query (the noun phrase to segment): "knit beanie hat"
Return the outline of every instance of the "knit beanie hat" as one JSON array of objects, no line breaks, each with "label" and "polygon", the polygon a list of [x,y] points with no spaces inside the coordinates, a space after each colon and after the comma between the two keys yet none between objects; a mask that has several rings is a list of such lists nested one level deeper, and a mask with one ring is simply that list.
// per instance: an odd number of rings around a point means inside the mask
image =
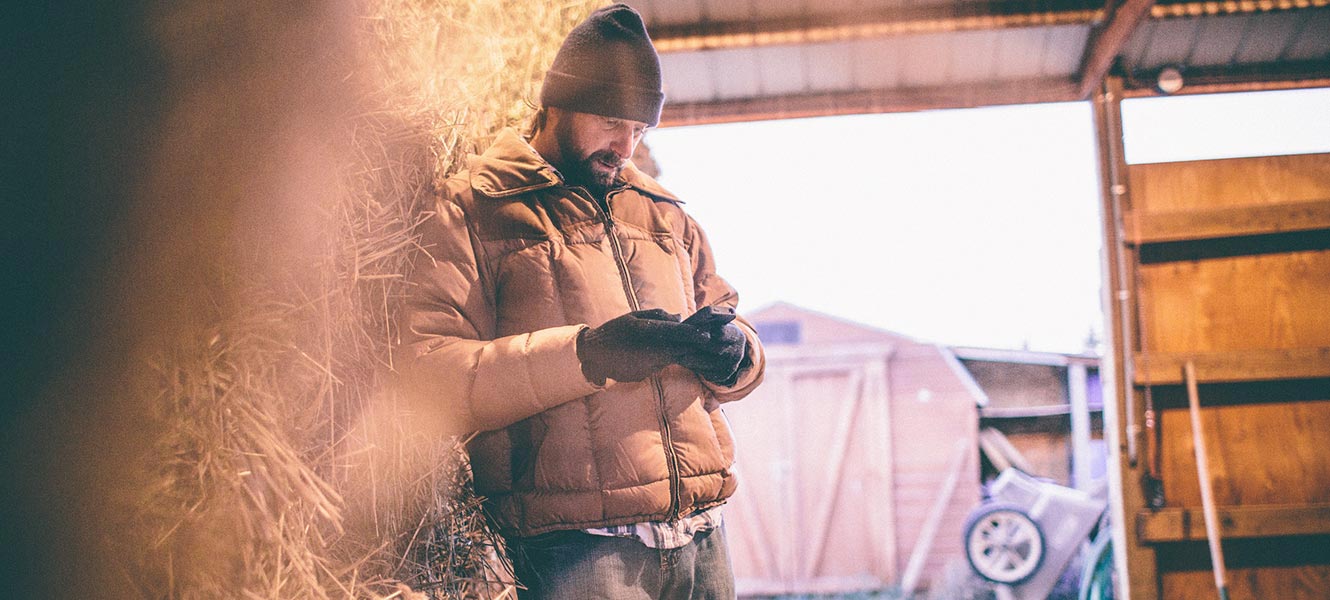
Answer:
[{"label": "knit beanie hat", "polygon": [[557,107],[573,111],[638,121],[653,126],[658,124],[664,99],[659,59],[639,13],[627,5],[616,4],[598,10],[572,30],[562,45],[545,77],[541,94],[541,105]]}]

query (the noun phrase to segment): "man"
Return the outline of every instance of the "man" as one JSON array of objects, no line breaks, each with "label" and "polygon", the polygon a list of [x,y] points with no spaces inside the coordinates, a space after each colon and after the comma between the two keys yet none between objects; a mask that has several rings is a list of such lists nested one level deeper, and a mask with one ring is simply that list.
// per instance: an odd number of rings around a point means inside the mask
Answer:
[{"label": "man", "polygon": [[719,404],[745,397],[762,379],[764,356],[752,327],[740,317],[729,323],[682,323],[679,318],[704,307],[734,308],[738,295],[715,271],[708,240],[672,194],[627,162],[647,127],[658,123],[663,100],[659,61],[639,15],[628,6],[616,5],[598,10],[569,34],[546,76],[530,140],[508,130],[441,190],[436,213],[423,227],[423,253],[413,272],[414,287],[405,311],[403,383],[414,396],[445,411],[455,432],[479,432],[468,446],[477,490],[509,547],[524,598],[732,598],[733,579],[720,521],[720,507],[735,490],[734,445]]}]

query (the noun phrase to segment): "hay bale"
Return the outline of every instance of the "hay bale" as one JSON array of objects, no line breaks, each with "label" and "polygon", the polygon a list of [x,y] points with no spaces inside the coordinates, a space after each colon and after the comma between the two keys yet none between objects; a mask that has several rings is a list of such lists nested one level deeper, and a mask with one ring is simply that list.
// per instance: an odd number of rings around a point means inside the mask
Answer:
[{"label": "hay bale", "polygon": [[405,293],[403,275],[416,248],[415,228],[427,217],[434,184],[462,167],[464,154],[484,148],[498,129],[521,121],[564,34],[601,2],[367,0],[357,5],[301,11],[262,2],[172,4],[149,19],[174,83],[152,171],[144,184],[143,227],[151,239],[139,262],[152,315],[139,317],[148,330],[133,393],[151,413],[153,441],[141,461],[141,480],[117,537],[125,571],[143,596],[185,598],[499,597],[509,582],[471,490],[460,443],[438,436],[438,424],[420,423],[389,387],[396,306]]}]

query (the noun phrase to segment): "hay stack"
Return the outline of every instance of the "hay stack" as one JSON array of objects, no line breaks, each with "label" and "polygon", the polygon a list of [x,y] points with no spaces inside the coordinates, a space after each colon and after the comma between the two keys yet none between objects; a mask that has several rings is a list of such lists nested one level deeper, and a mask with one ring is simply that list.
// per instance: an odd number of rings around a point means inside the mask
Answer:
[{"label": "hay stack", "polygon": [[457,445],[398,403],[389,386],[395,315],[418,224],[427,217],[434,183],[461,168],[465,154],[483,149],[498,129],[521,121],[564,34],[602,1],[538,3],[515,0],[365,0],[352,6],[295,10],[282,3],[175,3],[150,17],[148,32],[161,45],[171,90],[137,218],[145,237],[130,290],[144,334],[131,394],[151,417],[141,430],[150,438],[115,537],[127,577],[143,597],[197,598],[494,597],[504,593],[504,577],[494,560],[495,548],[468,488]]}]

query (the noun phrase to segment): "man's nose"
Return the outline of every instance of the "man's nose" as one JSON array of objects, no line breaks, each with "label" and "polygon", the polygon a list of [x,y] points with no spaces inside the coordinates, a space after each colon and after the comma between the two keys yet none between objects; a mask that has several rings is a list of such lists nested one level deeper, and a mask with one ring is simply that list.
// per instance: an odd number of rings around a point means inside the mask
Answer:
[{"label": "man's nose", "polygon": [[625,160],[630,159],[634,149],[633,135],[630,131],[626,133],[616,133],[611,140],[610,149],[620,157]]}]

